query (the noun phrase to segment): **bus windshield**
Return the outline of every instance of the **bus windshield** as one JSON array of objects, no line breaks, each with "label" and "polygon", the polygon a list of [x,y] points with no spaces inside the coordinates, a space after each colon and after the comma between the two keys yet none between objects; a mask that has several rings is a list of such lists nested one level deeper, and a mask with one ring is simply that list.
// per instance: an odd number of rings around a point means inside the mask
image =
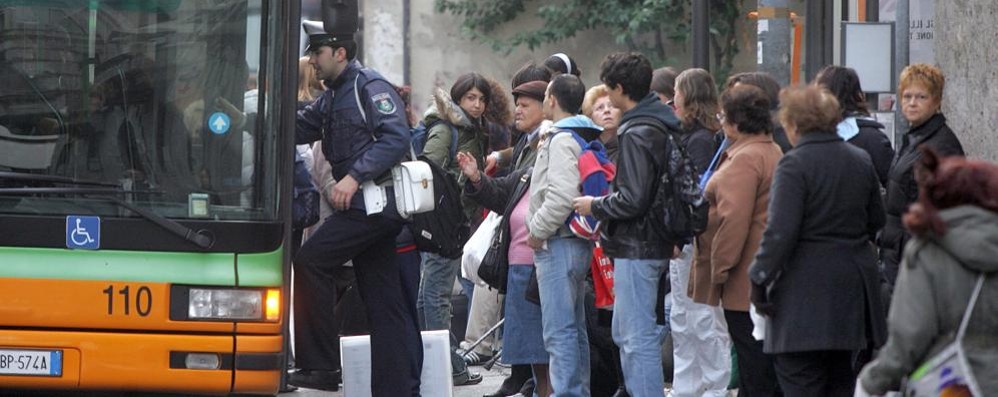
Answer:
[{"label": "bus windshield", "polygon": [[[276,220],[277,212],[278,143],[273,105],[267,105],[267,83],[280,71],[261,62],[269,35],[261,31],[262,0],[63,0],[29,1],[0,0],[0,151],[0,171],[19,178],[0,178],[0,214],[62,215],[86,213],[117,217],[137,216],[107,201],[78,194],[58,194],[49,189],[31,195],[29,188],[63,186],[49,182],[57,177],[105,183],[120,192],[112,193],[133,205],[168,218],[200,218],[220,220]],[[24,175],[39,175],[36,181]]]}]

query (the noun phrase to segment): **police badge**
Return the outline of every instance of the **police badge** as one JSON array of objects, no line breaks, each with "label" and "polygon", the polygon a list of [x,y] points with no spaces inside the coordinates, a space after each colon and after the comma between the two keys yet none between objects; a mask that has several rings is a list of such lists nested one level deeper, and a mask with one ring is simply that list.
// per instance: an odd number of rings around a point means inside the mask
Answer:
[{"label": "police badge", "polygon": [[379,93],[381,94],[373,95],[371,99],[374,104],[376,109],[381,113],[387,115],[392,114],[396,111],[396,106],[391,98],[389,93]]}]

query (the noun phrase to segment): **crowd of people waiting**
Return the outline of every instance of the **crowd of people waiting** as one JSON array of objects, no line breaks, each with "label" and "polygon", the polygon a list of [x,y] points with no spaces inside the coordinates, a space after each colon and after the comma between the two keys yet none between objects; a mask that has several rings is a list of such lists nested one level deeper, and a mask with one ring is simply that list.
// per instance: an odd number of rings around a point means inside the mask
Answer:
[{"label": "crowd of people waiting", "polygon": [[[452,365],[455,385],[480,383],[482,376],[468,369],[497,358],[512,370],[493,396],[723,396],[736,387],[740,396],[820,396],[881,395],[894,389],[922,363],[954,341],[978,275],[988,275],[963,339],[978,393],[998,393],[998,315],[998,239],[998,166],[963,158],[963,148],[941,112],[944,78],[938,68],[920,63],[901,72],[897,107],[910,126],[895,146],[872,116],[855,70],[837,66],[824,67],[810,85],[783,88],[765,72],[731,75],[720,93],[712,75],[703,69],[653,69],[647,58],[634,52],[607,55],[599,72],[600,85],[585,89],[577,63],[563,53],[523,66],[511,80],[512,108],[503,85],[477,73],[462,74],[448,90],[436,89],[431,107],[420,117],[412,113],[408,87],[398,88],[409,126],[430,125],[423,153],[462,186],[462,207],[474,228],[489,210],[500,216],[509,276],[504,294],[482,283],[460,283],[471,294],[467,333],[453,340]],[[694,167],[709,209],[705,231],[690,242],[669,240],[655,209],[660,175],[677,172],[668,155],[676,144]],[[405,287],[412,292],[421,330],[451,329],[451,295],[460,276],[461,260],[427,252],[408,258]],[[591,263],[595,241],[577,237],[565,222],[573,212],[598,218],[601,247],[614,264],[613,311],[594,309]],[[617,169],[608,196],[584,196],[580,188],[580,140],[599,143]],[[298,345],[297,385],[336,390],[340,369],[309,365],[310,356],[338,354]],[[300,147],[330,213],[335,182],[320,143]],[[306,57],[302,59],[300,99],[303,107],[322,92]],[[661,343],[670,331],[674,342],[671,389],[666,389]],[[353,275],[338,269],[333,293],[342,306]],[[397,253],[412,251],[402,232]],[[295,308],[300,321],[317,308]],[[502,318],[501,332],[485,335]],[[342,331],[339,324],[326,330],[334,337]],[[322,305],[296,298],[295,305]]]}]

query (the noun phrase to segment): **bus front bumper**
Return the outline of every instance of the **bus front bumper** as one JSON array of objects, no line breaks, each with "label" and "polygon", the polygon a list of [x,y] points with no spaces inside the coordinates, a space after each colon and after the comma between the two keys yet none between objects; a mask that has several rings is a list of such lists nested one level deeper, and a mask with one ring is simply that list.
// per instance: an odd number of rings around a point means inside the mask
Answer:
[{"label": "bus front bumper", "polygon": [[[110,390],[218,394],[237,393],[273,395],[277,393],[283,363],[281,335],[171,334],[94,331],[0,330],[0,351],[6,351],[8,358],[27,352],[20,356],[34,356],[36,360],[25,369],[0,356],[0,384],[0,388]],[[14,375],[8,373],[25,371],[34,373]],[[55,360],[38,360],[41,355]],[[39,362],[45,363],[48,367],[39,367]]]}]

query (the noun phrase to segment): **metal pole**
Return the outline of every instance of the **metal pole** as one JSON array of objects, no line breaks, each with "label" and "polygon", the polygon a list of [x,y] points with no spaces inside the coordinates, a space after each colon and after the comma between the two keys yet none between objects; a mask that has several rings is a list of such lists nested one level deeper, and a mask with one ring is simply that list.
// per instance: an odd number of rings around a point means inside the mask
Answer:
[{"label": "metal pole", "polygon": [[[895,60],[895,66],[896,73],[900,73],[909,63],[910,25],[909,0],[897,0],[896,5],[895,28],[896,29],[895,38],[896,53]],[[895,100],[895,129],[894,133],[895,141],[895,147],[900,149],[900,143],[903,135],[908,129],[908,122],[902,115],[901,111],[902,107],[900,93],[897,93]]]},{"label": "metal pole", "polygon": [[692,7],[692,40],[693,44],[692,53],[692,67],[710,70],[709,23],[709,0],[693,0]]},{"label": "metal pole", "polygon": [[411,5],[410,0],[403,0],[403,85],[411,85]]},{"label": "metal pole", "polygon": [[[879,22],[879,9],[880,7],[879,0],[866,0],[865,5],[865,12],[866,16],[864,22]],[[879,111],[879,94],[867,94],[867,103],[870,111]]]},{"label": "metal pole", "polygon": [[788,0],[758,0],[758,23],[757,27],[759,52],[762,58],[757,60],[759,71],[769,73],[782,86],[789,85],[791,76],[790,67],[790,43],[791,31],[790,12],[788,6]]},{"label": "metal pole", "polygon": [[832,41],[825,41],[830,39],[830,34],[827,32],[831,27],[827,20],[831,15],[826,15],[830,10],[824,0],[806,0],[805,31],[805,43],[806,47],[805,62],[805,79],[808,81],[812,80],[820,69],[824,66],[831,63],[831,59],[826,59],[831,53]]},{"label": "metal pole", "polygon": [[866,22],[878,22],[879,20],[880,0],[866,0]]}]

